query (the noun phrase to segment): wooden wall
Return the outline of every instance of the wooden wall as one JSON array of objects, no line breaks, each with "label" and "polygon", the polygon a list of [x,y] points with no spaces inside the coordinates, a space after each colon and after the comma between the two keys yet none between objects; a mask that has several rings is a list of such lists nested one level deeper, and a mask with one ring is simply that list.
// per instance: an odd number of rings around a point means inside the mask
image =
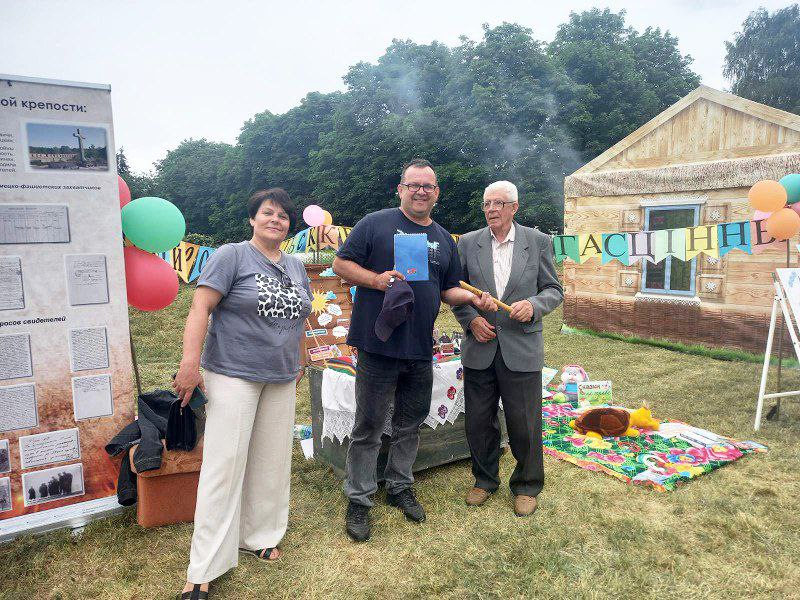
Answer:
[{"label": "wooden wall", "polygon": [[[800,151],[800,132],[714,102],[704,98],[700,98],[640,140],[634,143],[612,159],[598,167],[597,171],[637,168],[650,168],[676,164],[681,164],[786,153]],[[747,109],[751,113],[758,109],[749,104]]]}]

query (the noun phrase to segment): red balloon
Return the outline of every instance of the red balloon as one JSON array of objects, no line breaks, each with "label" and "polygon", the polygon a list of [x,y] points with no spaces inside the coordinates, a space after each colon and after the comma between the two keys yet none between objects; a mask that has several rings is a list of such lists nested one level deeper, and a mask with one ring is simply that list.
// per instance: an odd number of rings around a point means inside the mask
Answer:
[{"label": "red balloon", "polygon": [[127,184],[122,177],[118,175],[119,199],[121,209],[123,207],[131,201],[131,193],[129,188]]},{"label": "red balloon", "polygon": [[172,303],[178,292],[178,283],[177,274],[168,263],[157,256],[133,246],[124,248],[126,281],[128,304],[144,311],[153,311],[162,309]]}]

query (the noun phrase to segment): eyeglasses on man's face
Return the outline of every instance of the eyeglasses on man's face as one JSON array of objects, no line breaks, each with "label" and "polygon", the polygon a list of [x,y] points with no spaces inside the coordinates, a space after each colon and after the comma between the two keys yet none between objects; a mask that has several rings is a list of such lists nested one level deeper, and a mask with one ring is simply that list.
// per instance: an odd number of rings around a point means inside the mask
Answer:
[{"label": "eyeglasses on man's face", "polygon": [[482,206],[484,210],[489,210],[495,208],[502,209],[504,205],[514,204],[514,202],[512,201],[490,200],[492,201],[484,201]]},{"label": "eyeglasses on man's face", "polygon": [[399,185],[406,187],[408,191],[412,193],[416,193],[421,190],[428,194],[433,193],[438,187],[437,185],[429,184],[407,183],[409,184],[403,183]]}]

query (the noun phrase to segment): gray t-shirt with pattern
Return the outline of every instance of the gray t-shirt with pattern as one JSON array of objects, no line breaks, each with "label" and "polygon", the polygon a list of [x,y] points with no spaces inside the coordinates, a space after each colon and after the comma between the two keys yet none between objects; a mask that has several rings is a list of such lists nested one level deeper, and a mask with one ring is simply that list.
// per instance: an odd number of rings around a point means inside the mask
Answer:
[{"label": "gray t-shirt with pattern", "polygon": [[299,371],[299,348],[305,320],[311,310],[311,292],[308,278],[303,263],[295,257],[283,253],[278,263],[272,263],[248,241],[223,245],[210,258],[198,279],[197,286],[207,286],[222,293],[223,297],[212,313],[201,361],[203,367],[217,373],[258,382],[273,383],[292,381]]}]

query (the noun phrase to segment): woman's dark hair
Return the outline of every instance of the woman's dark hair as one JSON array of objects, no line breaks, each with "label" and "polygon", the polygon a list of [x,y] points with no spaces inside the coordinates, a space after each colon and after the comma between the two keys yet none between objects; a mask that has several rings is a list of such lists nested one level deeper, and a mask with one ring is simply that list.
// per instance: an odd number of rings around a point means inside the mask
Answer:
[{"label": "woman's dark hair", "polygon": [[270,201],[286,212],[289,217],[290,223],[290,230],[294,227],[295,221],[295,207],[288,194],[284,189],[276,187],[257,191],[248,199],[248,213],[250,218],[254,219],[264,202]]}]

